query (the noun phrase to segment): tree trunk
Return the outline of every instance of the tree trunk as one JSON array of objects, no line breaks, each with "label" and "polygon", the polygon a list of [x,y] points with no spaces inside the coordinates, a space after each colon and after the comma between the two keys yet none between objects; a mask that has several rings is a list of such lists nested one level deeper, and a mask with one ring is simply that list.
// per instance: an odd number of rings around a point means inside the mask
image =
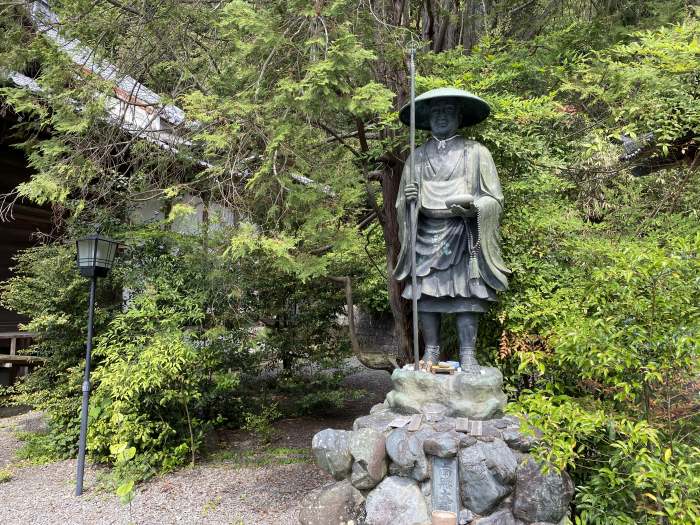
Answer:
[{"label": "tree trunk", "polygon": [[395,206],[394,205],[398,192],[403,163],[399,161],[389,165],[385,165],[382,184],[384,220],[382,224],[385,242],[388,278],[387,283],[390,307],[395,320],[395,329],[398,341],[397,361],[400,366],[412,361],[412,343],[411,306],[409,302],[401,297],[403,283],[394,280],[392,274],[397,261],[400,249],[399,233]]}]

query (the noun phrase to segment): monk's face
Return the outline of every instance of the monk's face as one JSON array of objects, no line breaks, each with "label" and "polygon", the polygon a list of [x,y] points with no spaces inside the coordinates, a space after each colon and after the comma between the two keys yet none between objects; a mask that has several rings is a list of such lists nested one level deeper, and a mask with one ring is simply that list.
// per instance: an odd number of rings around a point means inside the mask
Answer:
[{"label": "monk's face", "polygon": [[443,139],[448,138],[454,135],[459,127],[460,119],[459,109],[453,102],[447,101],[441,101],[439,100],[432,103],[430,107],[430,123],[432,134],[438,138]]}]

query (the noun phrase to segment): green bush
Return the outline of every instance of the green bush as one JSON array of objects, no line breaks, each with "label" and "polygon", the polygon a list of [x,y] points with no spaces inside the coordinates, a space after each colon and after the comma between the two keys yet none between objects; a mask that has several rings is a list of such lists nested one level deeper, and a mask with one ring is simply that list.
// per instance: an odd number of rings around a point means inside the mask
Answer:
[{"label": "green bush", "polygon": [[248,412],[244,414],[244,422],[243,429],[256,435],[264,444],[268,444],[272,441],[276,434],[273,423],[282,416],[276,404],[273,404],[262,407],[258,413]]},{"label": "green bush", "polygon": [[348,372],[341,370],[329,371],[319,370],[314,372],[304,371],[286,371],[277,378],[274,385],[274,391],[283,399],[285,412],[292,416],[315,414],[319,415],[336,413],[345,406],[348,401],[358,399],[364,394],[364,390],[358,389],[351,389],[341,384]]},{"label": "green bush", "polygon": [[[281,415],[266,404],[276,391],[275,380],[262,394],[249,386],[264,366],[304,364],[305,359],[336,360],[348,351],[335,320],[343,305],[343,292],[332,281],[318,285],[314,299],[305,298],[306,285],[282,272],[257,275],[254,258],[235,266],[223,255],[223,242],[211,234],[209,242],[220,250],[218,254],[203,250],[199,236],[185,236],[160,230],[158,223],[129,231],[130,240],[108,280],[99,280],[89,415],[88,453],[92,459],[114,466],[114,489],[195,460],[207,433],[215,427],[245,425],[268,442],[272,437],[271,422]],[[3,285],[3,303],[33,318],[28,328],[40,334],[31,351],[48,358],[47,364],[17,387],[14,402],[31,404],[49,414],[49,436],[32,437],[25,446],[27,456],[44,461],[76,455],[79,430],[86,313],[87,281],[78,275],[70,247],[51,245],[25,252],[18,257],[17,276]],[[333,391],[337,384],[316,382],[288,413],[305,413],[340,403],[345,395]],[[126,463],[115,460],[114,448],[125,444],[136,453]],[[251,330],[257,319],[276,319],[263,330]],[[120,286],[129,291],[126,305],[113,290]],[[49,266],[55,267],[53,282],[44,278]],[[255,293],[241,293],[241,287],[255,287]]]},{"label": "green bush", "polygon": [[[46,358],[45,364],[15,386],[12,402],[19,405],[30,405],[46,413],[49,423],[49,438],[37,438],[44,442],[42,457],[48,457],[50,447],[54,460],[74,456],[77,452],[80,418],[81,389],[87,327],[87,303],[89,282],[77,273],[73,245],[51,244],[19,252],[15,261],[15,277],[0,284],[0,300],[4,306],[30,318],[30,322],[23,328],[38,335],[30,350],[33,354]],[[97,291],[94,323],[96,334],[100,332],[118,307],[117,298],[118,276],[111,275],[108,279],[100,279]],[[99,359],[94,365],[99,366]]]},{"label": "green bush", "polygon": [[116,317],[100,336],[94,354],[102,360],[102,365],[94,372],[94,391],[91,399],[89,445],[91,453],[101,461],[110,461],[112,445],[124,442],[133,444],[155,469],[169,469],[194,456],[208,424],[197,418],[197,408],[205,383],[209,383],[213,363],[207,360],[207,355],[196,347],[196,330],[186,330],[183,326],[195,324],[202,319],[198,303],[194,297],[182,298],[164,283],[158,283],[133,299],[127,310]]}]

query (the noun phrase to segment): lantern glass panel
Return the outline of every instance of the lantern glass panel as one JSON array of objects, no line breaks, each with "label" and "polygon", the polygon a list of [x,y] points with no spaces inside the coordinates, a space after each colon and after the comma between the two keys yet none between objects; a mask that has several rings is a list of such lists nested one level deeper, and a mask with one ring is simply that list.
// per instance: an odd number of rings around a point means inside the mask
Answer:
[{"label": "lantern glass panel", "polygon": [[107,275],[113,264],[117,247],[119,243],[96,234],[76,241],[77,245],[77,262],[82,276],[89,277],[103,277]]},{"label": "lantern glass panel", "polygon": [[108,239],[98,238],[97,241],[97,248],[95,260],[95,266],[104,268],[111,269],[115,254],[117,243]]},{"label": "lantern glass panel", "polygon": [[94,259],[96,238],[85,238],[77,241],[78,255],[78,266],[81,268],[87,268],[94,267],[95,264]]}]

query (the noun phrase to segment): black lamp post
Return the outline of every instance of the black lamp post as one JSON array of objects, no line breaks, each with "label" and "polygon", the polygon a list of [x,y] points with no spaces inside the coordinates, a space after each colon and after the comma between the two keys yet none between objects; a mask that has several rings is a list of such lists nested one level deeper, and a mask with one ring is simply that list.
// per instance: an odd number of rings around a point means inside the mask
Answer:
[{"label": "black lamp post", "polygon": [[76,495],[80,496],[83,491],[83,485],[85,458],[88,408],[90,388],[90,370],[93,332],[93,322],[96,282],[98,277],[105,277],[111,268],[114,260],[118,243],[100,235],[99,232],[76,241],[77,249],[77,264],[82,276],[91,278],[90,285],[87,341],[84,379],[82,386],[83,399],[82,404],[77,473]]}]

